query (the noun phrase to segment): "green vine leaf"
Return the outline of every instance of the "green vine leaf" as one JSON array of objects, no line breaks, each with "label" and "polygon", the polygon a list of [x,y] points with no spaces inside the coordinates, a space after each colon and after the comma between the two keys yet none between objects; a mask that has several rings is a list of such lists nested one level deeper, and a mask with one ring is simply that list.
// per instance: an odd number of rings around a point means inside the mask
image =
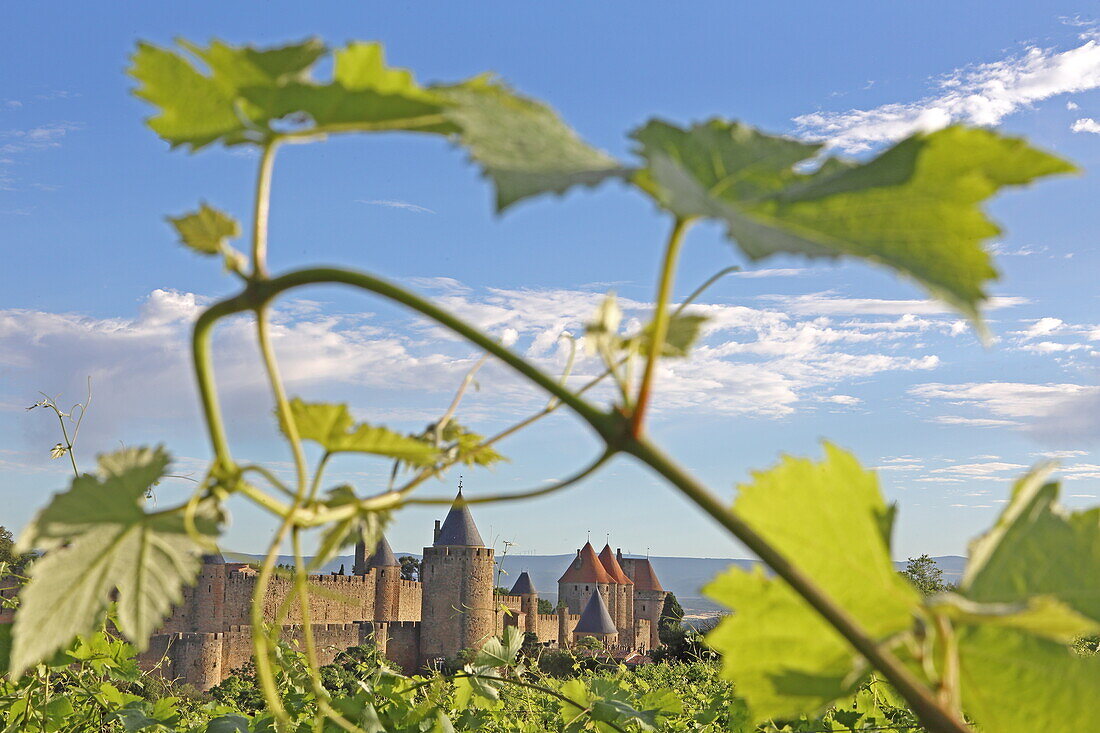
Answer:
[{"label": "green vine leaf", "polygon": [[493,669],[513,666],[523,645],[524,635],[517,627],[509,626],[504,629],[501,637],[495,637],[488,639],[476,656],[473,665],[478,668]]},{"label": "green vine leaf", "polygon": [[[360,509],[352,516],[327,525],[322,533],[320,541],[312,562],[313,567],[318,568],[323,566],[335,557],[342,548],[361,540],[367,548],[374,549],[391,517],[389,511],[367,510]],[[351,486],[341,485],[330,490],[324,503],[327,508],[337,508],[349,505],[358,505],[360,500]]]},{"label": "green vine leaf", "polygon": [[240,237],[240,225],[233,217],[203,202],[198,210],[179,217],[167,217],[168,220],[176,230],[183,245],[203,255],[218,255],[228,246],[228,239]]},{"label": "green vine leaf", "polygon": [[713,120],[685,129],[655,120],[632,133],[648,165],[634,180],[662,206],[681,218],[706,217],[722,221],[741,250],[754,261],[778,253],[823,257],[852,256],[883,264],[917,281],[933,295],[943,299],[981,325],[979,307],[988,298],[986,286],[997,274],[980,242],[1000,232],[978,206],[1003,187],[1021,185],[1047,175],[1072,172],[1076,169],[1064,160],[988,130],[957,127],[911,136],[865,164],[830,158],[816,172],[802,173],[797,168],[817,153],[821,146],[766,134],[741,123]]},{"label": "green vine leaf", "polygon": [[481,446],[485,439],[483,435],[473,432],[454,420],[450,420],[443,429],[441,437],[444,443],[451,445],[450,449],[457,452],[457,460],[464,465],[486,467],[507,460],[506,458],[490,446]]},{"label": "green vine leaf", "polygon": [[[826,458],[820,463],[786,456],[776,468],[754,474],[754,482],[741,486],[733,510],[822,588],[875,638],[882,639],[910,628],[921,599],[895,571],[889,552],[889,510],[882,497],[875,474],[863,469],[852,455],[826,443]],[[756,720],[814,712],[851,691],[861,680],[851,648],[845,640],[780,579],[768,577],[758,568],[750,572],[732,567],[704,588],[705,594],[735,611],[707,636],[708,643],[723,655],[723,675],[737,683],[738,693],[746,698]]]},{"label": "green vine leaf", "polygon": [[297,113],[308,116],[316,126],[369,130],[371,126],[384,125],[385,129],[443,133],[452,133],[458,130],[442,116],[445,101],[420,86],[408,70],[387,67],[381,43],[355,42],[335,52],[334,76],[332,83],[318,84],[307,81],[292,81],[280,86],[257,86],[242,88],[242,96],[262,110],[269,119],[278,119]]},{"label": "green vine leaf", "polygon": [[[440,115],[446,102],[418,85],[408,71],[386,67],[380,43],[353,43],[335,53],[334,78],[328,83],[318,83],[310,78],[310,69],[326,52],[325,46],[314,38],[297,44],[267,48],[235,46],[216,40],[206,47],[180,40],[181,51],[140,43],[128,73],[140,83],[134,94],[158,107],[158,113],[148,120],[150,127],[173,146],[188,146],[193,152],[218,141],[228,146],[250,143],[261,144],[280,132],[317,130],[319,134],[332,131],[409,130],[451,134],[458,130]],[[205,64],[209,73],[200,72],[194,62]]]},{"label": "green vine leaf", "polygon": [[391,457],[416,466],[432,465],[439,456],[439,451],[427,442],[380,427],[371,426],[365,423],[354,423],[346,404],[308,403],[297,397],[290,401],[290,409],[301,439],[317,442],[329,453],[346,452],[359,452]]},{"label": "green vine leaf", "polygon": [[929,605],[931,611],[948,619],[957,626],[966,625],[982,625],[1009,628],[1038,635],[1066,644],[1084,636],[1100,632],[1100,624],[1083,616],[1058,599],[1048,596],[1037,596],[1020,603],[977,603],[952,593],[946,593],[935,597]]},{"label": "green vine leaf", "polygon": [[982,603],[1019,603],[1033,596],[1050,596],[1095,622],[1100,622],[1100,534],[1100,509],[1069,513],[1058,504],[1059,484],[1047,481],[1052,467],[1047,465],[1038,467],[1017,482],[1010,501],[992,529],[971,544],[969,561],[962,583],[962,593],[971,600]]},{"label": "green vine leaf", "polygon": [[959,678],[963,709],[982,729],[999,733],[1030,733],[1055,730],[1078,731],[1100,730],[1100,709],[1088,702],[1100,687],[1100,656],[1081,657],[1064,644],[1010,629],[983,626],[964,630],[959,637]]},{"label": "green vine leaf", "polygon": [[487,76],[479,76],[460,84],[429,88],[450,103],[443,114],[459,129],[458,140],[469,150],[471,157],[493,181],[496,187],[496,207],[499,212],[523,199],[549,192],[560,194],[577,185],[595,186],[607,179],[626,175],[626,169],[611,156],[587,144],[548,106],[517,94],[505,85]]},{"label": "green vine leaf", "polygon": [[[20,538],[20,547],[44,549],[48,552],[30,567],[30,580],[21,593],[22,604],[14,622],[11,670],[13,677],[66,645],[77,635],[91,633],[101,620],[115,592],[119,630],[143,650],[150,635],[182,598],[181,587],[194,581],[200,566],[199,555],[208,548],[188,533],[181,510],[147,513],[144,508],[146,490],[164,475],[170,459],[164,449],[130,448],[100,457],[98,475],[85,474],[73,480],[70,490],[57,496],[35,518]],[[220,515],[214,507],[204,503],[195,517],[195,528],[208,546],[217,537]]]}]

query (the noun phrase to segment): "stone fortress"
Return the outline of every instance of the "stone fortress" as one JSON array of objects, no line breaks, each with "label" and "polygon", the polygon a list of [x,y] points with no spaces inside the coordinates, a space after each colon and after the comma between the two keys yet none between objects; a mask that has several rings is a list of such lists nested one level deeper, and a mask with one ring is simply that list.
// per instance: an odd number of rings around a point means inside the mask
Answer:
[{"label": "stone fortress", "polygon": [[[606,545],[598,555],[590,543],[581,548],[558,582],[559,609],[551,615],[538,613],[538,592],[526,571],[519,576],[508,595],[494,594],[494,550],[484,544],[460,490],[442,525],[436,520],[432,546],[424,548],[419,581],[403,579],[400,564],[384,536],[370,554],[361,542],[356,548],[352,575],[310,575],[311,594],[310,619],[322,663],[330,663],[341,650],[361,644],[372,644],[406,674],[429,668],[467,648],[475,648],[510,625],[535,635],[543,646],[569,648],[582,637],[595,637],[616,655],[645,654],[658,644],[658,623],[666,594],[647,559],[626,558]],[[251,659],[251,605],[258,572],[245,563],[228,563],[219,555],[207,555],[195,586],[184,589],[184,598],[150,641],[150,648],[138,658],[144,668],[205,690],[215,685]],[[282,638],[301,642],[301,615],[288,578],[273,577],[264,597],[262,613],[266,624],[282,619]]]}]

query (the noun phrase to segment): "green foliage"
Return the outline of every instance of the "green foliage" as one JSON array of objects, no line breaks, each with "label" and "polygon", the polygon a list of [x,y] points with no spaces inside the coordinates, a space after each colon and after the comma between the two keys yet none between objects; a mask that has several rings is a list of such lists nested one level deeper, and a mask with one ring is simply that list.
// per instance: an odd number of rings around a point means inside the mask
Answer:
[{"label": "green foliage", "polygon": [[[1073,170],[1067,162],[990,131],[956,127],[910,137],[865,163],[815,158],[821,148],[716,119],[684,129],[653,120],[633,133],[644,167],[634,171],[581,141],[549,108],[484,75],[458,84],[420,86],[409,72],[386,66],[380,44],[354,42],[332,54],[332,77],[319,82],[311,72],[330,52],[318,40],[271,48],[182,42],[170,49],[140,43],[130,69],[140,96],[155,107],[149,126],[174,147],[251,144],[262,148],[250,259],[227,248],[239,229],[231,217],[207,206],[171,221],[186,245],[202,253],[223,253],[228,269],[243,277],[242,291],[211,306],[196,322],[193,357],[214,462],[188,503],[148,513],[144,499],[168,467],[163,450],[131,449],[101,457],[98,475],[79,475],[64,413],[48,398],[35,405],[55,410],[63,431],[54,456],[69,456],[76,479],[31,522],[16,551],[45,550],[20,598],[11,647],[11,672],[0,698],[8,729],[61,730],[70,718],[87,728],[183,728],[209,722],[208,730],[533,731],[911,729],[917,721],[872,671],[878,669],[931,728],[961,733],[963,712],[986,730],[1095,729],[1100,720],[1080,702],[1098,684],[1098,656],[1075,652],[1070,640],[1100,631],[1098,511],[1069,513],[1056,505],[1057,489],[1039,470],[1021,481],[996,526],[976,543],[960,591],[924,597],[894,570],[889,554],[893,509],[885,504],[874,476],[831,445],[823,462],[788,458],[742,487],[731,512],[645,437],[645,413],[661,358],[687,356],[704,319],[670,309],[676,264],[688,223],[700,217],[720,221],[743,253],[754,260],[780,253],[864,259],[910,277],[978,322],[994,268],[981,242],[999,232],[980,206],[1002,188]],[[92,633],[117,597],[117,628],[140,648],[198,571],[198,555],[214,543],[225,498],[233,492],[273,515],[281,527],[259,572],[257,595],[263,598],[280,543],[289,538],[298,556],[291,573],[301,604],[310,601],[300,550],[301,533],[321,528],[319,558],[328,558],[357,537],[369,541],[421,483],[456,465],[489,466],[503,459],[494,443],[452,419],[471,374],[442,418],[417,437],[354,422],[344,405],[288,401],[266,333],[267,306],[291,288],[324,282],[349,284],[409,307],[495,356],[550,394],[548,407],[498,434],[502,438],[565,405],[604,440],[607,456],[624,451],[658,473],[769,563],[774,574],[732,568],[709,585],[706,592],[735,611],[707,636],[743,700],[707,664],[676,667],[677,684],[663,684],[665,669],[630,676],[598,653],[553,654],[568,680],[525,668],[524,637],[515,627],[462,657],[453,676],[404,677],[367,652],[348,653],[322,670],[305,625],[303,651],[279,643],[256,643],[255,679],[263,698],[246,699],[245,677],[219,692],[239,708],[209,708],[200,724],[186,718],[180,699],[166,693],[151,701],[121,682],[138,675],[123,646],[94,650],[77,635]],[[323,267],[267,277],[266,235],[270,172],[278,145],[341,133],[408,131],[451,136],[494,182],[500,211],[527,197],[628,177],[677,219],[665,249],[653,324],[623,338],[619,307],[608,297],[584,341],[605,361],[606,373],[574,393],[565,374],[556,379],[436,305],[368,274]],[[229,449],[213,373],[210,334],[219,318],[255,312],[262,357],[280,415],[293,415],[298,431],[285,431],[296,462],[293,487],[261,466],[237,465]],[[349,485],[320,493],[326,460],[334,452],[372,453],[395,461],[388,484],[365,496]],[[581,393],[609,375],[618,389],[615,405],[596,405]],[[82,678],[62,696],[45,679],[75,667],[108,679]],[[696,643],[671,606],[663,632],[685,649]],[[315,441],[326,451],[310,480],[301,440]],[[405,484],[396,483],[402,464],[417,469]],[[252,473],[264,476],[266,489],[251,484]],[[646,359],[639,379],[632,360]]]},{"label": "green foliage", "polygon": [[401,567],[401,578],[405,580],[420,580],[421,560],[411,556],[402,556],[398,558]]},{"label": "green foliage", "polygon": [[668,591],[663,602],[661,613],[658,620],[658,626],[659,634],[681,627],[685,613],[674,593]]},{"label": "green foliage", "polygon": [[[853,456],[826,444],[826,459],[820,463],[787,457],[773,470],[754,474],[754,483],[741,486],[733,509],[814,580],[877,640],[909,630],[918,597],[895,571],[889,553],[890,512],[883,501],[875,475],[861,468]],[[846,642],[780,579],[767,577],[762,571],[731,568],[704,589],[709,596],[734,610],[708,637],[708,642],[723,655],[725,673],[735,681],[758,719],[816,712],[832,701],[851,692],[858,683],[857,662]],[[813,684],[798,684],[799,680],[813,680]]]},{"label": "green foliage", "polygon": [[623,175],[625,171],[622,165],[606,154],[587,145],[545,105],[516,94],[504,85],[485,75],[451,87],[435,87],[435,91],[451,103],[444,115],[459,128],[459,140],[470,152],[471,156],[495,182],[497,191],[496,205],[499,212],[520,200],[546,192],[563,193],[575,185],[595,185],[610,177]]},{"label": "green foliage", "polygon": [[11,531],[0,524],[0,563],[8,572],[18,575],[22,573],[33,558],[33,554],[16,552],[14,538]]},{"label": "green foliage", "polygon": [[539,597],[537,607],[537,613],[545,615],[553,614],[555,611],[555,606],[547,599]]},{"label": "green foliage", "polygon": [[308,403],[296,397],[290,401],[290,409],[301,439],[313,441],[321,445],[327,453],[358,452],[386,456],[414,465],[428,465],[436,459],[438,453],[430,444],[418,439],[398,434],[383,427],[371,426],[365,423],[354,423],[346,404]]},{"label": "green foliage", "polygon": [[229,239],[240,237],[240,224],[230,216],[204,202],[197,211],[178,217],[168,217],[168,221],[173,225],[180,237],[182,244],[201,254],[208,255],[216,255],[224,251]]},{"label": "green foliage", "polygon": [[1069,163],[1028,146],[1022,140],[1003,137],[987,130],[956,127],[911,136],[864,165],[829,157],[813,172],[801,172],[799,166],[819,153],[820,145],[767,135],[741,123],[713,120],[684,129],[655,120],[632,133],[648,166],[635,177],[639,185],[679,218],[714,218],[727,225],[729,237],[753,260],[781,252],[817,257],[853,256],[880,263],[908,276],[979,323],[978,307],[987,299],[986,283],[997,275],[980,242],[1000,232],[976,206],[1003,187],[1025,184],[1039,177],[1075,170]]},{"label": "green foliage", "polygon": [[144,506],[147,489],[164,475],[170,458],[162,449],[130,448],[99,457],[99,475],[86,474],[74,479],[70,491],[56,495],[25,530],[19,544],[23,552],[39,547],[47,554],[30,567],[30,580],[21,593],[21,608],[15,620],[10,672],[17,677],[28,667],[67,645],[77,635],[90,633],[103,617],[112,594],[116,593],[118,629],[142,649],[153,631],[181,598],[181,586],[193,582],[199,568],[199,556],[218,533],[219,512],[208,504],[201,504],[190,530],[181,511],[146,513]]},{"label": "green foliage", "polygon": [[908,559],[905,569],[901,571],[901,575],[919,592],[924,596],[930,596],[948,590],[950,586],[943,579],[943,572],[931,557],[923,553],[920,557]]}]

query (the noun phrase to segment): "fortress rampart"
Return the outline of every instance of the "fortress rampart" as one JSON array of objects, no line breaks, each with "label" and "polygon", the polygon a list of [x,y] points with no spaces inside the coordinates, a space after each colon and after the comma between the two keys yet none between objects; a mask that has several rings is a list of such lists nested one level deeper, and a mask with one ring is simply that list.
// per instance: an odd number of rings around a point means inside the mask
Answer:
[{"label": "fortress rampart", "polygon": [[[419,580],[403,579],[401,566],[383,536],[371,554],[360,544],[356,549],[352,575],[310,575],[311,625],[322,663],[329,663],[345,648],[370,643],[407,674],[435,665],[465,649],[474,649],[509,626],[533,634],[542,645],[568,647],[582,636],[591,635],[614,644],[614,650],[646,652],[657,645],[657,625],[665,594],[647,560],[613,557],[608,546],[598,558],[588,543],[559,581],[559,600],[563,603],[554,614],[538,614],[538,593],[526,572],[521,575],[508,595],[494,595],[494,551],[483,543],[460,492],[442,527],[437,521],[432,545],[424,548]],[[208,690],[250,660],[251,653],[251,605],[258,577],[253,565],[226,562],[218,555],[205,556],[195,586],[184,589],[183,598],[138,660],[145,669]],[[283,576],[272,578],[262,601],[264,622],[280,625],[282,639],[300,644],[302,640],[301,614],[291,581]]]}]

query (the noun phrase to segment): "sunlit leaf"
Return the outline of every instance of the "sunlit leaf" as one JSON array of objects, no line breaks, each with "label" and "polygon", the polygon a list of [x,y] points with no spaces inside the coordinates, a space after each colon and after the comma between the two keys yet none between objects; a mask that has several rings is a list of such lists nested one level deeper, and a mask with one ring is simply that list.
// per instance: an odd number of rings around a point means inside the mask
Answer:
[{"label": "sunlit leaf", "polygon": [[[874,474],[861,468],[852,455],[826,444],[826,459],[820,463],[787,457],[774,469],[754,474],[754,482],[741,486],[733,510],[814,581],[878,640],[910,628],[920,597],[894,570],[882,521],[888,512]],[[704,588],[705,594],[733,610],[706,639],[723,657],[723,674],[736,683],[739,694],[746,698],[756,720],[816,711],[853,689],[860,678],[855,673],[853,653],[846,641],[781,580],[765,576],[761,570],[747,571],[732,567]]]},{"label": "sunlit leaf", "polygon": [[1016,484],[1010,501],[990,531],[971,544],[969,561],[962,583],[962,593],[971,600],[983,603],[1017,603],[1039,595],[1052,596],[1091,620],[1100,622],[1100,528],[1100,508],[1072,513],[1057,504],[1059,484],[1047,481],[1051,466],[1041,466],[1027,475]]},{"label": "sunlit leaf", "polygon": [[480,667],[486,667],[493,668],[510,666],[514,664],[522,646],[524,638],[524,633],[514,626],[504,627],[501,637],[493,637],[487,640],[479,651],[475,658],[474,665]]},{"label": "sunlit leaf", "polygon": [[327,403],[308,403],[296,397],[289,404],[300,438],[317,442],[328,452],[362,452],[390,457],[415,465],[430,465],[438,457],[438,451],[427,442],[391,431],[386,428],[362,423],[355,423],[346,405]]},{"label": "sunlit leaf", "polygon": [[623,166],[609,155],[588,145],[546,105],[517,94],[503,84],[486,75],[455,85],[429,88],[450,102],[444,114],[458,129],[459,142],[470,152],[471,157],[493,181],[496,187],[496,206],[500,212],[522,199],[548,192],[561,194],[576,185],[593,186],[609,178],[626,175]]},{"label": "sunlit leaf", "polygon": [[1100,624],[1080,614],[1061,601],[1049,596],[1036,596],[1019,603],[977,603],[952,593],[946,593],[935,597],[930,605],[935,612],[951,620],[954,625],[984,625],[1014,629],[1042,636],[1063,643],[1069,643],[1080,637],[1100,632]]},{"label": "sunlit leaf", "polygon": [[179,217],[167,217],[169,221],[177,231],[183,244],[198,253],[208,255],[218,255],[227,245],[227,240],[240,236],[240,225],[233,217],[203,202],[199,210]]},{"label": "sunlit leaf", "polygon": [[[335,557],[344,548],[361,540],[367,548],[373,549],[378,542],[390,518],[389,511],[367,510],[360,509],[349,517],[329,524],[323,530],[319,544],[312,561],[313,567],[322,567]],[[329,508],[336,508],[358,504],[360,500],[351,486],[341,485],[329,491],[324,504]]]},{"label": "sunlit leaf", "polygon": [[[169,459],[162,449],[130,448],[100,457],[98,476],[87,474],[73,480],[71,490],[56,496],[25,530],[19,545],[48,551],[30,567],[30,580],[21,593],[21,608],[15,619],[11,667],[14,676],[69,643],[76,635],[90,633],[102,618],[113,593],[116,597],[119,630],[143,650],[153,631],[182,598],[181,587],[193,581],[200,567],[199,555],[207,549],[188,533],[181,512],[146,513],[144,505],[147,487],[164,475]],[[196,530],[210,542],[216,536],[219,517],[213,508],[203,504],[196,516]]]},{"label": "sunlit leaf", "polygon": [[911,136],[865,164],[830,159],[812,173],[799,172],[799,164],[813,157],[821,146],[768,135],[740,123],[713,120],[685,129],[656,120],[632,133],[648,166],[634,180],[662,206],[682,218],[705,217],[723,221],[730,237],[752,260],[783,252],[818,257],[852,256],[883,264],[911,278],[980,323],[978,308],[988,298],[987,283],[997,276],[989,257],[980,242],[1000,232],[983,213],[979,205],[1003,187],[1024,184],[1043,176],[1075,170],[1068,162],[990,130],[955,127]]},{"label": "sunlit leaf", "polygon": [[1011,629],[983,626],[969,628],[960,633],[959,644],[960,685],[963,709],[983,730],[1001,733],[1034,733],[1038,731],[1100,731],[1100,708],[1090,703],[1100,685],[1100,657],[1080,657],[1066,645]]},{"label": "sunlit leaf", "polygon": [[449,445],[451,450],[457,454],[458,462],[468,466],[480,466],[484,467],[508,460],[491,446],[483,446],[484,436],[471,431],[453,419],[447,423],[442,432],[442,439],[445,445]]}]

